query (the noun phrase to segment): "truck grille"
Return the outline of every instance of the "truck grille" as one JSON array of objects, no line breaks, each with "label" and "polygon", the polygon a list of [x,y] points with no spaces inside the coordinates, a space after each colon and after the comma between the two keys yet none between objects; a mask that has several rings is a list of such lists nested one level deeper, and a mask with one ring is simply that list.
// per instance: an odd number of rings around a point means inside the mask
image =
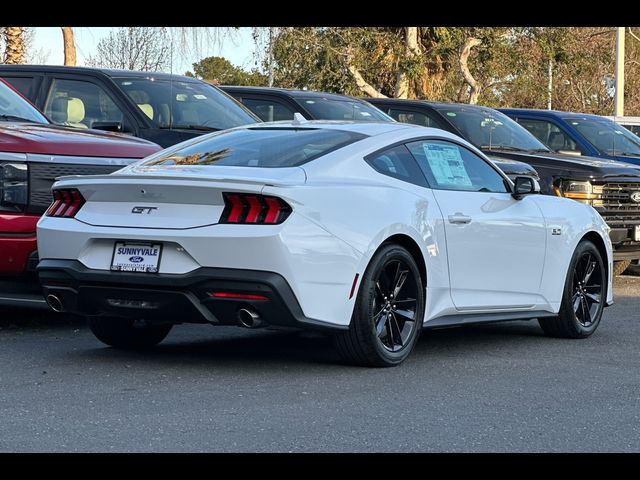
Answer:
[{"label": "truck grille", "polygon": [[34,163],[29,163],[29,184],[30,188],[29,197],[29,206],[28,210],[33,213],[43,213],[52,202],[51,187],[57,177],[69,175],[85,175],[108,174],[122,168],[122,166],[112,165],[91,165],[71,164],[49,163]]},{"label": "truck grille", "polygon": [[602,189],[600,201],[596,200],[593,205],[598,209],[605,220],[612,228],[617,227],[628,227],[640,224],[640,202],[636,202],[631,199],[631,195],[636,192],[640,193],[640,183],[604,183],[599,187]]}]

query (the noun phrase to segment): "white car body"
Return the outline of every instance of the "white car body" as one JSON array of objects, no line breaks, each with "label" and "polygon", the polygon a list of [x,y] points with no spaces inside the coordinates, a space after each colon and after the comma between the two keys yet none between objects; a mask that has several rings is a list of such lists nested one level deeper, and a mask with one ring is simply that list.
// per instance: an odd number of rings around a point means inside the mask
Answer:
[{"label": "white car body", "polygon": [[[607,225],[593,208],[572,200],[533,194],[517,200],[511,194],[430,189],[379,173],[363,158],[390,145],[426,138],[448,141],[464,146],[493,166],[490,160],[468,142],[442,130],[397,123],[280,122],[245,128],[313,128],[346,130],[369,136],[300,166],[276,168],[186,165],[144,166],[147,161],[213,137],[209,134],[168,149],[110,175],[60,178],[53,189],[77,188],[86,201],[74,218],[41,217],[37,231],[41,273],[63,262],[75,262],[88,274],[101,274],[105,282],[116,276],[131,279],[131,288],[156,275],[181,278],[202,268],[275,272],[285,279],[306,318],[300,326],[346,329],[350,324],[360,280],[374,253],[391,237],[416,246],[426,269],[426,301],[424,327],[470,322],[533,318],[558,314],[570,260],[577,245],[586,236],[602,247],[607,277],[606,304],[612,303],[612,252]],[[250,192],[282,198],[293,210],[285,222],[275,225],[242,225],[217,223],[224,209],[222,192]],[[110,272],[115,242],[119,240],[150,242],[164,244],[158,273]],[[216,315],[204,311],[197,298],[188,297],[207,322],[218,323]],[[133,208],[151,208],[148,213],[132,214]]]}]

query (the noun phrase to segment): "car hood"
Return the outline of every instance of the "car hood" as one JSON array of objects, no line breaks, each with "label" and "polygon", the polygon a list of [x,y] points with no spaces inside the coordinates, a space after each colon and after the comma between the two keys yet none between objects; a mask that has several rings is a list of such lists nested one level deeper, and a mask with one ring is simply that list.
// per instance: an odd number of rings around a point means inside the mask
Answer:
[{"label": "car hood", "polygon": [[537,161],[541,161],[552,164],[555,168],[584,173],[592,175],[611,176],[625,176],[640,177],[640,169],[637,165],[606,159],[587,156],[580,156],[552,153],[538,152],[534,153],[487,150],[483,150],[483,152],[496,160],[501,159],[509,159],[531,164],[535,169]]},{"label": "car hood", "polygon": [[31,153],[55,155],[85,156],[119,158],[143,158],[161,149],[157,144],[131,136],[120,134],[95,130],[82,130],[53,125],[0,122],[0,152]]}]

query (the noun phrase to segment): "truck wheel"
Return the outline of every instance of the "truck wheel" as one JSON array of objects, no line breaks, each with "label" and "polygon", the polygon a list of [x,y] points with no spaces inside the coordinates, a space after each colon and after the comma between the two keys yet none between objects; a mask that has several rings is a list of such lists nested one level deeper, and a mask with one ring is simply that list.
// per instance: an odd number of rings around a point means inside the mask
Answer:
[{"label": "truck wheel", "polygon": [[606,300],[607,284],[607,273],[600,253],[593,243],[584,240],[578,244],[571,261],[565,282],[564,290],[559,312],[556,317],[540,318],[539,323],[544,332],[550,336],[565,338],[585,338],[593,334],[599,325]]},{"label": "truck wheel", "polygon": [[621,260],[619,261],[614,261],[613,266],[613,276],[617,276],[622,274],[630,266],[631,262],[631,260]]},{"label": "truck wheel", "polygon": [[137,350],[149,348],[154,346],[161,342],[168,334],[173,326],[172,324],[150,325],[139,325],[135,320],[112,317],[102,317],[92,316],[87,318],[88,323],[93,334],[102,342],[115,348],[129,350]]}]

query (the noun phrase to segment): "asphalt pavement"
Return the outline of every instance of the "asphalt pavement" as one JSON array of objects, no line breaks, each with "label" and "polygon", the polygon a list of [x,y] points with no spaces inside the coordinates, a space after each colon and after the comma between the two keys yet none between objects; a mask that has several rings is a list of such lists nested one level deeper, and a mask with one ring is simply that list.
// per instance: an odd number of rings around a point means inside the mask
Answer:
[{"label": "asphalt pavement", "polygon": [[581,452],[640,451],[640,277],[616,277],[614,292],[616,304],[607,309],[598,331],[587,340],[566,340],[546,338],[536,322],[516,322],[424,332],[412,356],[399,368],[371,369],[341,365],[327,339],[273,331],[191,325],[177,326],[155,351],[143,353],[124,353],[101,345],[79,319],[41,312],[0,309],[0,452],[163,452],[167,451],[266,452]]}]

